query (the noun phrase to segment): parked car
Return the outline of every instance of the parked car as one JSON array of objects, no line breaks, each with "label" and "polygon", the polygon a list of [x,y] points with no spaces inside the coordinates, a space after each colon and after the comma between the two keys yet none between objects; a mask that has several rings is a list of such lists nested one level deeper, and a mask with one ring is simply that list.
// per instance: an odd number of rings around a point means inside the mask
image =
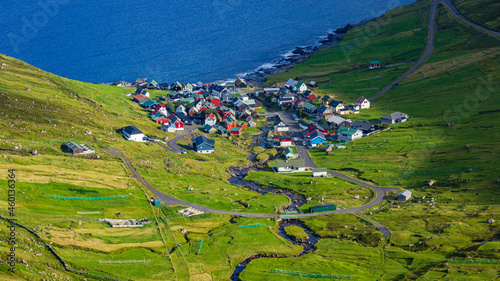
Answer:
[{"label": "parked car", "polygon": [[188,152],[185,150],[181,150],[181,154],[186,154]]},{"label": "parked car", "polygon": [[302,144],[303,146],[307,146],[307,142],[305,141],[303,141]]}]

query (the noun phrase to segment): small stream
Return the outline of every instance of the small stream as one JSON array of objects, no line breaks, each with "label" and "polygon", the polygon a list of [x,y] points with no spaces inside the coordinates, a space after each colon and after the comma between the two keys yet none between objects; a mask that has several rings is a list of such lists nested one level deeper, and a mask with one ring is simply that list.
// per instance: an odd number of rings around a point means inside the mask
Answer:
[{"label": "small stream", "polygon": [[[278,234],[289,241],[294,244],[303,246],[303,250],[299,253],[293,256],[295,257],[299,257],[316,250],[315,244],[319,242],[319,238],[315,236],[312,232],[303,226],[298,220],[294,219],[284,219],[279,222]],[[272,255],[266,254],[257,254],[243,261],[243,262],[236,266],[235,270],[230,277],[231,281],[238,281],[240,275],[249,263],[253,260],[261,258],[286,258],[285,256],[281,256],[276,254]],[[303,229],[308,236],[304,242],[298,242],[287,236],[284,231],[285,227],[294,225]]]},{"label": "small stream", "polygon": [[[253,163],[249,166],[237,167],[230,167],[229,170],[233,176],[228,180],[231,184],[240,186],[259,193],[263,195],[269,193],[287,196],[290,200],[290,204],[281,210],[283,211],[301,213],[298,208],[306,203],[306,198],[303,196],[284,189],[268,187],[265,188],[260,186],[253,182],[243,180],[250,171],[257,171],[261,169],[255,161],[255,155],[250,155],[249,160]],[[296,219],[283,219],[279,221],[279,227],[277,233],[282,237],[296,245],[301,245],[304,249],[299,253],[294,256],[296,257],[301,256],[316,250],[315,245],[319,240],[311,231],[306,228]],[[237,266],[230,278],[233,281],[238,281],[241,273],[251,261],[260,258],[284,258],[284,256],[265,254],[257,254],[245,260]],[[289,237],[285,233],[285,227],[293,225],[302,228],[308,236],[303,242],[298,242]],[[264,133],[260,139],[254,138],[254,144],[258,142],[258,145],[265,147],[265,143],[262,141]],[[237,202],[246,207],[245,203]]]}]

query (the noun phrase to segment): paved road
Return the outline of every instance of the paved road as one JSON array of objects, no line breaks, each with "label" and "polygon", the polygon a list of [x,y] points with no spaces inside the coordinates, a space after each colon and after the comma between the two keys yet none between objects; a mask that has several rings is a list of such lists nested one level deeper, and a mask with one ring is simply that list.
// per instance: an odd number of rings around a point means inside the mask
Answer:
[{"label": "paved road", "polygon": [[460,14],[460,13],[455,7],[450,0],[442,0],[441,3],[448,7],[454,16],[455,16],[466,23],[484,31],[494,36],[500,37],[500,32],[493,31],[484,27],[474,23],[470,21]]},{"label": "paved road", "polygon": [[437,6],[441,1],[436,1],[431,4],[430,20],[429,29],[429,34],[426,51],[416,64],[400,77],[387,86],[379,92],[368,99],[370,101],[379,97],[384,94],[389,90],[393,88],[393,87],[411,74],[426,61],[433,51],[434,49],[434,41],[436,28],[435,24],[435,20],[436,16]]},{"label": "paved road", "polygon": [[[115,149],[108,149],[109,152],[120,157],[134,176],[140,182],[158,197],[163,202],[167,205],[183,205],[195,208],[207,213],[216,213],[240,216],[270,218],[279,217],[279,215],[273,214],[246,213],[238,212],[233,212],[217,210],[200,205],[181,200],[158,191],[140,176],[131,163],[121,152]],[[349,209],[343,209],[319,213],[297,214],[297,217],[311,217],[331,214],[352,213],[360,211],[380,204],[384,200],[386,191],[399,190],[396,188],[381,188],[336,172],[329,171],[330,174],[338,177],[370,188],[375,191],[375,200],[363,206]],[[287,112],[280,115],[285,122],[291,126],[291,132],[302,140],[300,129],[297,122],[292,120],[291,117],[292,113]],[[172,149],[170,149],[158,143],[156,143],[169,151],[180,151],[180,149],[175,143],[177,140],[198,128],[200,126],[194,126],[168,142]],[[306,162],[307,165],[311,167],[317,167],[312,161],[305,147],[300,144],[296,146],[301,156]]]},{"label": "paved road", "polygon": [[200,127],[199,125],[195,125],[195,126],[186,127],[184,131],[183,131],[178,135],[167,142],[168,146],[168,147],[159,142],[151,141],[149,141],[158,145],[168,151],[176,153],[181,154],[182,150],[177,144],[177,141],[183,137],[191,133]]}]

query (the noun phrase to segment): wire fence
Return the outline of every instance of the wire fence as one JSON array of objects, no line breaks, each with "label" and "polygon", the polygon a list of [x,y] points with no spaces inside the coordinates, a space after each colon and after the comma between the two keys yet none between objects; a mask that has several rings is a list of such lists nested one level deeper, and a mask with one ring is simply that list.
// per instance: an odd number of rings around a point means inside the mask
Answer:
[{"label": "wire fence", "polygon": [[354,279],[355,277],[356,276],[346,275],[327,274],[319,273],[303,273],[299,271],[294,271],[279,269],[271,269],[271,272],[274,273],[281,274],[285,274],[295,276],[313,278],[320,278],[341,279]]},{"label": "wire fence", "polygon": [[128,195],[117,195],[109,196],[97,197],[69,196],[63,196],[53,195],[49,194],[48,197],[52,199],[67,200],[76,200],[93,201],[100,200],[119,199],[124,199],[128,197]]},{"label": "wire fence", "polygon": [[469,263],[475,263],[484,264],[482,263],[489,264],[500,264],[500,260],[488,259],[451,259],[447,262],[454,263],[460,263],[464,264]]},{"label": "wire fence", "polygon": [[103,261],[99,260],[99,263],[102,264],[128,264],[145,263],[151,263],[151,260],[148,260],[145,259],[141,260],[125,260],[107,261]]},{"label": "wire fence", "polygon": [[239,226],[240,229],[249,228],[261,226],[263,226],[266,224],[262,223],[257,223],[259,224],[247,225],[243,226]]}]

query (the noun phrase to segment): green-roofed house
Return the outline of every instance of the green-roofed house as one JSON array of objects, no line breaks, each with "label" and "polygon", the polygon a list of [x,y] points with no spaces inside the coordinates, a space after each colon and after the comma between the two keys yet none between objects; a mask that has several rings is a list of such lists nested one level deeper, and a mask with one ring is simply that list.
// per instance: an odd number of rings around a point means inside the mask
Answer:
[{"label": "green-roofed house", "polygon": [[304,108],[303,106],[305,112],[309,114],[313,114],[317,111],[317,107],[311,103],[309,102],[307,102],[304,106]]},{"label": "green-roofed house", "polygon": [[301,172],[305,172],[307,168],[304,160],[302,159],[298,159],[294,160],[290,160],[284,161],[278,160],[273,170],[278,173],[286,173]]},{"label": "green-roofed house", "polygon": [[154,80],[152,80],[147,86],[148,89],[157,89],[158,87],[158,83]]},{"label": "green-roofed house", "polygon": [[215,133],[217,131],[216,128],[209,125],[205,125],[203,128],[204,131],[208,133]]},{"label": "green-roofed house", "polygon": [[342,126],[337,130],[338,140],[343,141],[353,141],[355,140],[363,137],[363,132],[360,130],[355,128],[351,128],[343,126]]},{"label": "green-roofed house", "polygon": [[312,170],[312,177],[327,177],[327,169],[325,168],[316,168]]},{"label": "green-roofed house", "polygon": [[300,81],[299,81],[294,85],[293,86],[293,91],[295,92],[302,93],[306,91],[307,91],[307,85],[304,83]]},{"label": "green-roofed house", "polygon": [[370,61],[369,64],[369,69],[377,69],[381,67],[380,62],[379,60],[373,60],[375,61]]}]

